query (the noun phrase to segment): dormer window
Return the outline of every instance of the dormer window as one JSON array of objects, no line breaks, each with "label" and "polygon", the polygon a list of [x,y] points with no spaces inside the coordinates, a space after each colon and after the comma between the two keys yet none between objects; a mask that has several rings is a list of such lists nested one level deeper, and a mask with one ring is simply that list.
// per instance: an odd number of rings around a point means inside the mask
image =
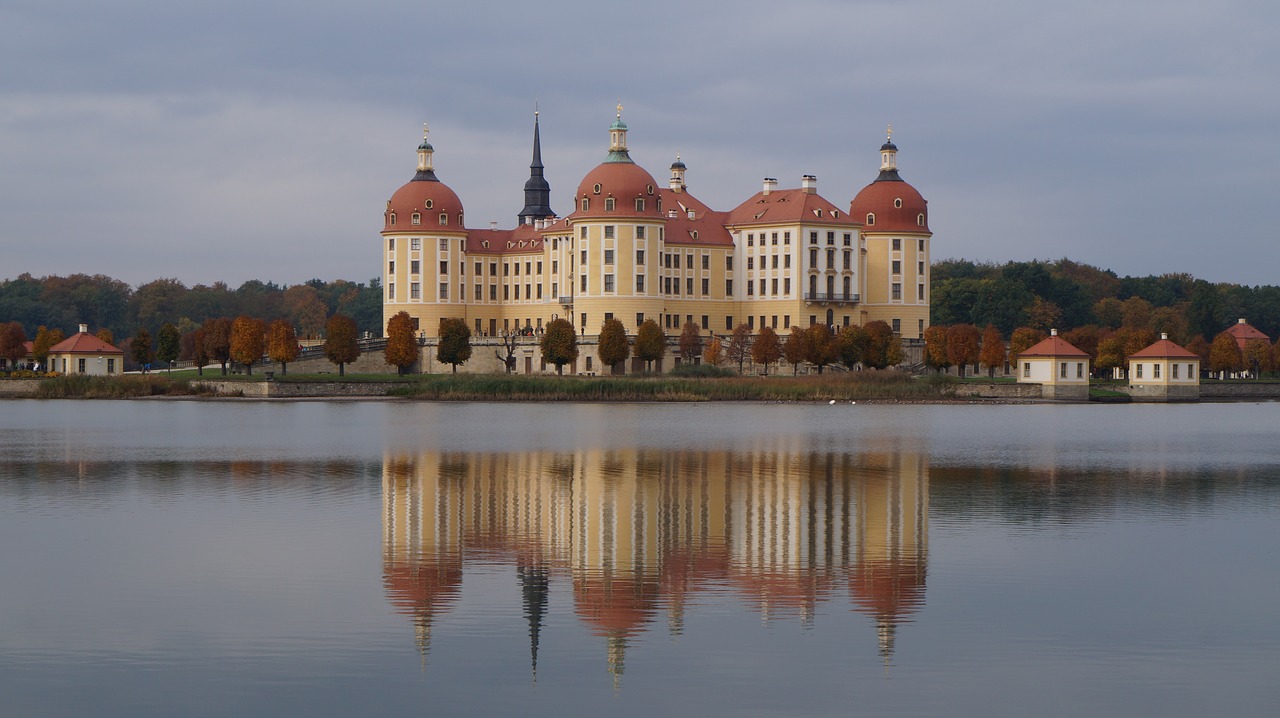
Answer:
[{"label": "dormer window", "polygon": [[611,197],[605,198],[605,211],[614,211],[615,207],[615,199]]},{"label": "dormer window", "polygon": [[447,213],[440,213],[439,218],[439,225],[444,226],[448,226],[448,217]]},{"label": "dormer window", "polygon": [[902,202],[901,198],[895,198],[894,201],[894,207],[897,208],[901,208],[902,206]]},{"label": "dormer window", "polygon": [[433,207],[434,203],[432,199],[427,199],[424,205],[425,209],[433,209]]},{"label": "dormer window", "polygon": [[396,215],[394,212],[389,214],[389,225],[395,226],[396,222]]},{"label": "dormer window", "polygon": [[921,213],[917,215],[917,225],[921,227],[925,226],[925,214]]},{"label": "dormer window", "polygon": [[602,192],[602,187],[600,183],[595,183],[593,189],[593,193],[598,195]]},{"label": "dormer window", "polygon": [[635,210],[638,212],[645,212],[645,202],[644,198],[635,198]]},{"label": "dormer window", "polygon": [[463,213],[459,213],[457,217],[457,223],[459,227],[460,227],[464,226],[463,217]]},{"label": "dormer window", "polygon": [[874,213],[868,213],[866,219],[866,225],[871,226],[875,225],[875,217]]},{"label": "dormer window", "polygon": [[421,224],[421,214],[414,212],[411,217],[411,223],[416,226]]},{"label": "dormer window", "polygon": [[648,184],[650,185],[647,185],[647,194],[649,195],[653,195],[655,190],[654,186],[652,184]]},{"label": "dormer window", "polygon": [[581,211],[586,212],[589,210],[590,202],[589,198],[585,197],[581,199]]}]

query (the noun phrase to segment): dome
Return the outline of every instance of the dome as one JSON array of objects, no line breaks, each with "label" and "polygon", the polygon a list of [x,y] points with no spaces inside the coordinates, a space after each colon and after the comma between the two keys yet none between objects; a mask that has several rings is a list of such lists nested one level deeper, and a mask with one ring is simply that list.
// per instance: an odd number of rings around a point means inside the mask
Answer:
[{"label": "dome", "polygon": [[[575,217],[644,217],[657,218],[661,216],[658,208],[659,188],[652,175],[638,165],[628,162],[605,162],[590,171],[579,184],[575,198]],[[614,198],[614,209],[608,210],[605,203],[608,198]],[[644,198],[643,209],[637,209],[637,198]],[[583,210],[582,204],[584,198],[589,201],[587,210]]]},{"label": "dome", "polygon": [[[913,186],[900,179],[879,179],[860,190],[851,203],[849,213],[852,219],[865,223],[864,232],[896,232],[929,233],[927,202]],[[868,222],[868,214],[874,215],[874,224]]]},{"label": "dome", "polygon": [[[384,215],[384,231],[411,231],[424,229],[463,231],[465,226],[460,218],[463,214],[463,206],[457,195],[446,185],[438,180],[431,174],[431,179],[422,178],[425,173],[420,172],[415,178],[398,189],[391,197]],[[419,225],[412,224],[415,212],[421,216]],[[447,217],[444,223],[440,220],[442,213]],[[391,223],[394,214],[396,223]]]}]

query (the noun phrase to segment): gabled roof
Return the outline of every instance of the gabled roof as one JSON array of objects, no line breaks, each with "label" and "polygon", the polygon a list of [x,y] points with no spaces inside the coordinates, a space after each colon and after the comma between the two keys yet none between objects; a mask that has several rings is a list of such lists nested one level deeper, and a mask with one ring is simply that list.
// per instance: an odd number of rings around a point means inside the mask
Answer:
[{"label": "gabled roof", "polygon": [[1199,359],[1198,355],[1167,339],[1161,339],[1131,355],[1130,359],[1164,358],[1181,359]]},{"label": "gabled roof", "polygon": [[819,195],[803,189],[773,190],[766,194],[761,191],[728,213],[727,226],[743,226],[755,224],[777,224],[786,223],[860,225],[853,218]]},{"label": "gabled roof", "polygon": [[1022,358],[1031,356],[1042,357],[1089,357],[1088,353],[1081,350],[1055,334],[1023,351],[1018,357]]},{"label": "gabled roof", "polygon": [[78,353],[89,354],[124,354],[124,351],[106,342],[91,334],[80,332],[49,348],[50,354],[74,354]]},{"label": "gabled roof", "polygon": [[734,243],[731,235],[725,227],[728,213],[713,210],[686,191],[676,192],[665,188],[661,193],[664,209],[667,215],[665,231],[665,244],[670,245],[695,246],[716,246],[733,247]]},{"label": "gabled roof", "polygon": [[1269,341],[1269,337],[1265,334],[1250,325],[1241,318],[1238,323],[1231,326],[1225,332],[1233,336],[1241,349],[1244,349],[1246,344],[1249,340],[1258,339],[1265,341]]},{"label": "gabled roof", "polygon": [[541,253],[543,248],[543,238],[539,230],[529,224],[522,224],[514,229],[506,230],[493,229],[473,230],[468,231],[465,250],[468,255],[492,255]]}]

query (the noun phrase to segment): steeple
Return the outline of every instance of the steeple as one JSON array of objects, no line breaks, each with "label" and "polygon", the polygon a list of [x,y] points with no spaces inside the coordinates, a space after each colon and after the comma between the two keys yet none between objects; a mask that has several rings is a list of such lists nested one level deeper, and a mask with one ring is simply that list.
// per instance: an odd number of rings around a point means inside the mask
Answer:
[{"label": "steeple", "polygon": [[529,624],[529,632],[531,656],[531,671],[535,684],[537,677],[537,658],[541,625],[547,609],[550,583],[547,570],[543,567],[522,565],[517,567],[517,574],[520,582],[525,616]]},{"label": "steeple", "polygon": [[885,143],[881,146],[882,164],[880,174],[876,181],[902,181],[897,171],[896,162],[896,156],[897,148],[892,141],[892,125],[890,124],[887,130],[887,138]]},{"label": "steeple", "polygon": [[428,125],[424,122],[423,129],[423,139],[418,149],[418,163],[417,172],[412,181],[439,181],[435,175],[433,169],[433,148],[427,138],[429,130]]},{"label": "steeple", "polygon": [[617,113],[616,118],[610,127],[610,146],[609,153],[604,163],[626,163],[633,164],[633,160],[630,158],[627,146],[626,136],[628,129],[627,125],[621,118],[623,107],[620,101],[616,107]]},{"label": "steeple", "polygon": [[535,122],[532,161],[530,167],[530,177],[524,185],[525,202],[524,207],[518,215],[518,224],[531,224],[536,220],[554,217],[555,213],[550,207],[550,187],[544,176],[544,168],[541,158],[539,120],[539,112],[535,109]]},{"label": "steeple", "polygon": [[682,161],[679,152],[677,152],[676,159],[670,167],[671,175],[669,183],[669,187],[672,191],[681,192],[685,189],[685,173],[687,169],[686,165]]}]

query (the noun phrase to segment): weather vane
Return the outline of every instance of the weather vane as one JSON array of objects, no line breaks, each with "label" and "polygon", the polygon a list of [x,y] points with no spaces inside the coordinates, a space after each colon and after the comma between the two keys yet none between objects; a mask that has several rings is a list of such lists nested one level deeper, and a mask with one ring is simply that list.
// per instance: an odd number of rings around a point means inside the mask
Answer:
[{"label": "weather vane", "polygon": [[892,140],[892,124],[890,123],[887,128],[887,136],[889,141],[891,142]]},{"label": "weather vane", "polygon": [[619,100],[616,107],[617,113],[617,118],[620,119],[623,110],[623,106]]},{"label": "weather vane", "polygon": [[423,128],[424,140],[427,139],[428,134],[429,132],[428,123],[424,122],[423,124]]}]

